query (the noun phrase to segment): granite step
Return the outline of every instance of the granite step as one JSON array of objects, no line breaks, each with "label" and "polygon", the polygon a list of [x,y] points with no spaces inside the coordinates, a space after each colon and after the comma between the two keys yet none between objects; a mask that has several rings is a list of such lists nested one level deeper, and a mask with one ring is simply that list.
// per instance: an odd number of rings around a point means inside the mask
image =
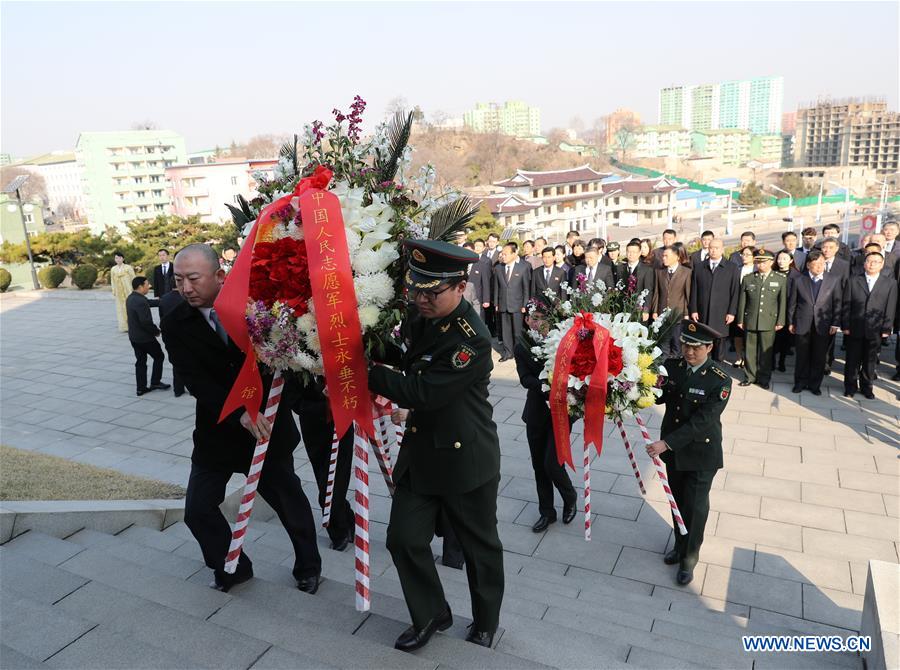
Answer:
[{"label": "granite step", "polygon": [[[174,554],[171,550],[158,549],[140,540],[145,534],[138,535],[122,533],[115,535],[84,529],[68,537],[67,542],[86,548],[98,549],[118,558],[146,567],[158,572],[182,579],[186,579],[205,567],[203,562]],[[164,537],[162,533],[145,528],[140,529]],[[184,543],[180,542],[175,548]]]},{"label": "granite step", "polygon": [[3,545],[4,549],[26,556],[47,565],[56,566],[83,551],[83,547],[69,542],[34,530],[30,530],[12,539]]},{"label": "granite step", "polygon": [[29,670],[41,668],[47,668],[47,666],[38,660],[28,656],[5,644],[0,644],[0,667],[10,670]]},{"label": "granite step", "polygon": [[[0,612],[0,630],[4,644],[21,654],[36,661],[42,661],[49,658],[94,628],[96,624],[77,613],[62,612],[53,606],[30,599],[27,595],[7,586],[4,590]],[[13,667],[4,659],[0,664],[5,668]]]},{"label": "granite step", "polygon": [[166,640],[160,640],[158,644],[152,645],[123,634],[96,627],[49,659],[44,663],[47,667],[69,670],[76,668],[102,668],[106,670],[159,670],[163,668],[190,668],[195,667],[188,660],[166,649]]}]

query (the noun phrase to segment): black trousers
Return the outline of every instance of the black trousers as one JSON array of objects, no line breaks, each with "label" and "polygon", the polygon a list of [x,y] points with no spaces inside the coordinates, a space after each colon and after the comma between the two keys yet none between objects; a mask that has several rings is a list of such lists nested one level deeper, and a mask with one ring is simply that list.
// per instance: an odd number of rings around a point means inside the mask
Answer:
[{"label": "black trousers", "polygon": [[[321,559],[318,551],[316,531],[310,506],[293,469],[293,458],[290,452],[282,454],[270,452],[267,456],[258,485],[258,493],[276,512],[289,536],[295,552],[293,575],[298,580],[321,573]],[[210,469],[194,463],[190,473],[185,502],[185,522],[200,545],[206,565],[214,570],[220,582],[225,583],[235,578],[223,572],[224,562],[231,539],[231,527],[218,507],[224,499],[226,485],[231,476],[231,472]],[[252,570],[252,561],[242,552],[235,575],[243,575]]]},{"label": "black trousers", "polygon": [[490,304],[487,308],[483,308],[483,319],[493,337],[498,336],[497,319],[497,313],[495,307]]},{"label": "black trousers", "polygon": [[[334,426],[333,422],[327,420],[322,412],[301,411],[298,415],[303,443],[316,479],[320,509],[324,509],[327,487],[327,483]],[[332,542],[339,541],[352,532],[355,524],[353,511],[347,497],[352,464],[353,444],[353,432],[352,427],[341,438],[339,443],[329,524],[326,529]]]},{"label": "black trousers", "polygon": [[519,311],[514,312],[497,312],[500,318],[504,356],[511,358],[514,356],[515,343],[517,342],[523,331],[524,323],[524,315]]},{"label": "black trousers", "polygon": [[148,342],[131,342],[135,356],[135,372],[137,391],[148,389],[147,376],[147,357],[150,356],[153,360],[152,370],[150,384],[161,384],[163,368],[165,357],[157,340],[153,340]]},{"label": "black trousers", "polygon": [[493,632],[497,629],[504,587],[503,551],[497,530],[496,503],[500,476],[473,490],[459,494],[437,495],[418,494],[411,490],[408,476],[404,476],[398,483],[393,499],[386,544],[397,570],[413,625],[421,629],[432,619],[444,611],[446,600],[430,547],[439,515],[443,512],[458,539],[464,553],[475,630]]},{"label": "black trousers", "polygon": [[177,372],[173,366],[173,393],[180,395],[184,393],[186,389],[183,381],[180,377]]},{"label": "black trousers", "polygon": [[871,393],[881,344],[881,338],[870,339],[845,336],[844,340],[846,344],[846,364],[844,374],[845,379],[844,384],[845,392],[856,392]]},{"label": "black trousers", "polygon": [[667,464],[666,470],[670,486],[688,533],[681,536],[673,515],[673,525],[675,536],[675,549],[678,553],[682,569],[692,570],[698,561],[700,548],[703,542],[705,527],[709,512],[709,492],[717,470],[681,471]]},{"label": "black trousers", "polygon": [[664,341],[660,343],[660,346],[663,351],[663,355],[668,358],[680,358],[682,355],[680,338],[683,327],[683,322],[679,321],[673,328],[669,337]]},{"label": "black trousers", "polygon": [[774,353],[779,357],[778,360],[782,362],[795,343],[795,337],[789,330],[787,326],[776,332],[774,347]]},{"label": "black trousers", "polygon": [[712,357],[715,362],[723,362],[727,348],[728,337],[725,338],[718,338],[714,339],[713,344]]},{"label": "black trousers", "polygon": [[795,335],[796,353],[796,361],[794,373],[794,385],[813,390],[819,390],[824,376],[824,371],[829,343],[833,338],[829,335],[822,335],[811,329],[808,333]]},{"label": "black trousers", "polygon": [[551,420],[549,416],[526,422],[526,435],[529,447],[538,497],[539,515],[557,519],[554,503],[554,487],[558,490],[565,506],[574,506],[577,501],[577,494],[564,467],[558,463]]}]

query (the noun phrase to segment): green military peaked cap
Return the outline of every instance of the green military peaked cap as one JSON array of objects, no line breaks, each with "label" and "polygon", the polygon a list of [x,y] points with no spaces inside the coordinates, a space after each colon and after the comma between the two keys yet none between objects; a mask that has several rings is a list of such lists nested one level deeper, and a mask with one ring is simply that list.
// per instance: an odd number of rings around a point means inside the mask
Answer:
[{"label": "green military peaked cap", "polygon": [[681,342],[690,345],[709,345],[713,344],[714,340],[723,338],[725,336],[705,324],[691,320],[685,324],[680,337]]},{"label": "green military peaked cap", "polygon": [[764,249],[760,249],[755,253],[754,260],[757,261],[774,260],[775,257],[773,253]]},{"label": "green military peaked cap", "polygon": [[408,253],[408,270],[405,276],[405,282],[408,289],[433,289],[445,281],[467,277],[468,266],[479,258],[476,253],[462,247],[438,240],[403,240]]}]

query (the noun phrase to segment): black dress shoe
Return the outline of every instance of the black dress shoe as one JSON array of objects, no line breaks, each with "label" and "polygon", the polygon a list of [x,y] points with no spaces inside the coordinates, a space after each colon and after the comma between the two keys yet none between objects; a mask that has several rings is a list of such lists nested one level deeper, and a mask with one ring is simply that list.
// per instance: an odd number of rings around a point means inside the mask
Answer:
[{"label": "black dress shoe", "polygon": [[663,560],[666,565],[672,565],[676,564],[680,562],[680,558],[678,553],[674,548],[664,555]]},{"label": "black dress shoe", "polygon": [[679,569],[676,578],[676,583],[681,586],[685,586],[690,583],[693,579],[693,569],[689,570]]},{"label": "black dress shoe", "polygon": [[770,386],[771,385],[767,382],[768,383],[760,383],[758,384],[760,388],[761,388],[764,390],[769,390]]},{"label": "black dress shoe", "polygon": [[826,376],[830,376],[831,372],[831,368],[829,367],[825,367],[823,374]]},{"label": "black dress shoe", "polygon": [[572,522],[575,518],[577,514],[577,508],[575,504],[571,505],[572,506],[565,505],[563,509],[563,513],[562,518],[564,524],[568,524]]},{"label": "black dress shoe", "polygon": [[488,648],[491,648],[493,643],[494,633],[485,631],[478,631],[474,629],[474,624],[470,624],[467,628],[468,632],[466,637],[466,641]]},{"label": "black dress shoe", "polygon": [[792,389],[792,393],[798,394],[803,392],[803,387],[800,385],[795,385]]},{"label": "black dress shoe", "polygon": [[545,531],[552,522],[553,524],[556,520],[555,517],[550,517],[543,514],[532,527],[532,531],[536,533],[540,533]]},{"label": "black dress shoe", "polygon": [[822,393],[821,389],[810,389],[811,393],[816,396],[820,396],[823,394]]},{"label": "black dress shoe", "polygon": [[166,390],[172,387],[170,384],[160,383],[153,383],[155,384],[151,384],[150,389],[153,390]]},{"label": "black dress shoe", "polygon": [[234,575],[217,570],[214,573],[214,581],[209,584],[210,588],[226,593],[233,587],[249,580],[253,577],[253,571],[251,569],[246,572]]},{"label": "black dress shoe", "polygon": [[301,591],[311,595],[316,593],[321,582],[321,575],[318,574],[313,576],[300,579],[297,580],[297,588]]},{"label": "black dress shoe", "polygon": [[748,386],[749,386],[753,383],[747,380],[742,380],[744,381],[739,382],[739,386],[745,387]]},{"label": "black dress shoe", "polygon": [[183,396],[185,392],[182,390],[180,391],[176,391],[174,392],[174,396],[177,398]]},{"label": "black dress shoe", "polygon": [[351,526],[345,535],[336,540],[332,540],[331,547],[334,551],[342,552],[354,541],[355,535],[355,526]]},{"label": "black dress shoe", "polygon": [[429,621],[422,630],[417,630],[414,625],[409,627],[399,636],[395,642],[394,648],[403,651],[413,651],[422,647],[429,641],[435,632],[446,630],[452,626],[452,614],[448,605],[446,610],[440,615]]},{"label": "black dress shoe", "polygon": [[777,370],[781,372],[785,372],[786,371],[786,367],[784,361],[780,361],[777,366]]},{"label": "black dress shoe", "polygon": [[843,394],[844,397],[853,398],[855,394],[854,392],[850,391],[845,391]]},{"label": "black dress shoe", "polygon": [[149,388],[146,388],[142,389],[138,389],[135,394],[139,397],[147,393],[152,389]]},{"label": "black dress shoe", "polygon": [[875,396],[873,392],[869,391],[870,392],[864,392],[863,395],[866,399],[870,400],[874,400]]},{"label": "black dress shoe", "polygon": [[891,378],[892,381],[900,381],[900,371],[899,371],[895,373]]}]

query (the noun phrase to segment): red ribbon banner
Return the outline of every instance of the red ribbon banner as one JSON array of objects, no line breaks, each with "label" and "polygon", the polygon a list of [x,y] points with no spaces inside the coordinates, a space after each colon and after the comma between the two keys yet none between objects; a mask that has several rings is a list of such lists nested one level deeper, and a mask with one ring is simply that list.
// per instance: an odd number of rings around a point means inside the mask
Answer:
[{"label": "red ribbon banner", "polygon": [[584,421],[585,425],[584,438],[586,444],[594,444],[599,456],[602,450],[603,430],[607,392],[609,344],[610,340],[609,330],[595,323],[590,312],[576,315],[574,324],[563,337],[556,355],[550,393],[550,405],[558,462],[562,465],[567,464],[574,469],[574,465],[571,452],[570,431],[567,395],[571,364],[579,345],[578,331],[585,329],[590,331],[595,361],[585,401]]},{"label": "red ribbon banner", "polygon": [[299,198],[299,206],[303,228],[317,325],[324,366],[326,384],[337,435],[343,435],[354,421],[367,436],[374,439],[374,431],[371,400],[367,380],[367,368],[347,243],[339,199],[334,194],[317,187],[306,188]]}]

